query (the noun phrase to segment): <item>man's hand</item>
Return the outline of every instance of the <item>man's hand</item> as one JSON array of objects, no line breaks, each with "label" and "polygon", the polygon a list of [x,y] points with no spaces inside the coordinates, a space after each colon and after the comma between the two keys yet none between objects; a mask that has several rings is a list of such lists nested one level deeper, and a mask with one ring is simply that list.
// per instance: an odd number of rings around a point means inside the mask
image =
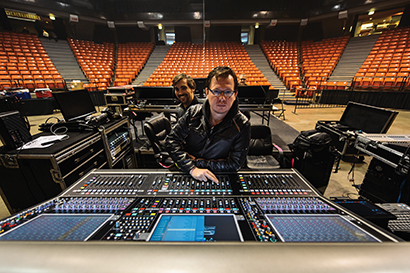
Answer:
[{"label": "man's hand", "polygon": [[205,181],[205,182],[209,179],[214,182],[217,183],[219,182],[217,178],[212,172],[207,169],[202,169],[195,167],[190,171],[190,175],[194,178],[201,181]]}]

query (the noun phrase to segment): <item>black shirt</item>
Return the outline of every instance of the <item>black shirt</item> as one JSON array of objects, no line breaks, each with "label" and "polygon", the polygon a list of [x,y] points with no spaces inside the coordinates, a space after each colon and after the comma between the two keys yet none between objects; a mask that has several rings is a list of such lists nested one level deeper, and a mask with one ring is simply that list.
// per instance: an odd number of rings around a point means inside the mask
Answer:
[{"label": "black shirt", "polygon": [[190,105],[186,108],[184,108],[184,106],[181,102],[178,106],[177,109],[177,117],[178,119],[182,117],[185,113],[187,109],[191,106],[196,104],[200,104],[200,102],[199,102],[197,97],[194,94],[194,96],[193,100],[192,100]]}]

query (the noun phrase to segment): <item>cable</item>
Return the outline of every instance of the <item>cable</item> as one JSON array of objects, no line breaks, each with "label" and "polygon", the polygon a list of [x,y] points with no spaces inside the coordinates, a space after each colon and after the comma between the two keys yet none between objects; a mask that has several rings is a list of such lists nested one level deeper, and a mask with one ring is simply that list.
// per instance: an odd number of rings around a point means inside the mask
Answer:
[{"label": "cable", "polygon": [[[354,161],[351,166],[351,168],[348,173],[347,175],[347,179],[355,185],[354,177],[354,173],[355,163],[357,161]],[[350,176],[351,174],[351,178]]]},{"label": "cable", "polygon": [[[354,160],[352,164],[351,168],[348,173],[347,176],[347,180],[348,178],[349,182],[352,182],[353,186],[358,189],[358,185],[355,184],[354,175],[354,169],[357,162],[358,156],[359,156],[359,152],[358,150],[356,155],[354,155]],[[351,177],[350,179],[350,175],[351,173]]]},{"label": "cable", "polygon": [[358,193],[350,192],[346,192],[342,194],[342,197],[345,197],[350,199],[357,199],[357,197],[353,198],[351,196],[351,195],[360,196]]},{"label": "cable", "polygon": [[57,117],[52,116],[52,117],[47,118],[45,122],[46,123],[48,123],[49,120],[53,118],[57,119],[57,122],[61,122],[61,120]]}]

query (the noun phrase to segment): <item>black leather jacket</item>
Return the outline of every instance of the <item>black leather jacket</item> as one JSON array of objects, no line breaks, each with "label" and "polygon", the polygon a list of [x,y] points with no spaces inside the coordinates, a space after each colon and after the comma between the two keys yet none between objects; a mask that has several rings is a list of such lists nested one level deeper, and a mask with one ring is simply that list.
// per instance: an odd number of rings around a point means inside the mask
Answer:
[{"label": "black leather jacket", "polygon": [[183,104],[181,103],[178,105],[177,110],[177,117],[178,119],[182,117],[190,106],[198,104],[200,104],[196,95],[194,95],[194,97],[190,105],[185,109]]},{"label": "black leather jacket", "polygon": [[[166,140],[166,148],[174,161],[183,171],[188,172],[195,167],[202,168],[206,168],[212,171],[237,171],[245,162],[250,139],[250,123],[246,117],[239,110],[237,100],[236,99],[230,110],[222,121],[211,129],[209,121],[210,112],[208,100],[203,104],[198,104],[191,107],[187,110],[184,116],[179,119]],[[187,153],[194,156],[196,160],[192,160]]]}]

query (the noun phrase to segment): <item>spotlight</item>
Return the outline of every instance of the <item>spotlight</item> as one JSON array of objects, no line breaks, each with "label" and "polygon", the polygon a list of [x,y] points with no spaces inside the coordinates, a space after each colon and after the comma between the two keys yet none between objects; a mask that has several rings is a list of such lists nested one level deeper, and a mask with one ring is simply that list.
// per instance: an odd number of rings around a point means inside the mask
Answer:
[{"label": "spotlight", "polygon": [[50,20],[55,20],[55,18],[54,14],[51,14],[50,12],[49,16]]},{"label": "spotlight", "polygon": [[368,14],[370,16],[374,14],[375,13],[375,9],[374,11],[373,9],[369,11]]},{"label": "spotlight", "polygon": [[259,29],[259,25],[258,21],[255,25],[256,30],[258,27]]},{"label": "spotlight", "polygon": [[162,28],[162,24],[158,24],[158,29],[161,30]]}]

